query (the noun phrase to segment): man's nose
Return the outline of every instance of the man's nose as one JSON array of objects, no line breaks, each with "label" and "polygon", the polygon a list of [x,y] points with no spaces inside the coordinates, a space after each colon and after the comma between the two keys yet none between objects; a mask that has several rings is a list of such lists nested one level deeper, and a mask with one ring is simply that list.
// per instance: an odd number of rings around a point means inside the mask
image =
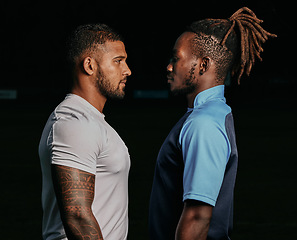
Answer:
[{"label": "man's nose", "polygon": [[173,66],[171,62],[170,62],[167,67],[167,71],[170,72],[174,71],[173,70]]},{"label": "man's nose", "polygon": [[125,68],[123,74],[127,76],[130,76],[132,73],[130,69],[127,64],[125,64]]}]

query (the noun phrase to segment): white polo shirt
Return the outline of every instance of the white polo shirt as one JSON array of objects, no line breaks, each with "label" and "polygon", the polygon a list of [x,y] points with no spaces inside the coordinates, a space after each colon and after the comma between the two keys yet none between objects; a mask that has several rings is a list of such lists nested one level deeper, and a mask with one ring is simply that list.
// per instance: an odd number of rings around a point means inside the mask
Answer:
[{"label": "white polo shirt", "polygon": [[127,238],[128,226],[128,175],[130,167],[130,159],[127,147],[113,128],[104,120],[104,115],[83,98],[73,94],[68,94],[64,101],[58,106],[50,116],[43,131],[39,146],[39,153],[41,165],[43,182],[42,187],[43,227],[43,238],[48,240],[55,239],[64,239],[65,233],[60,216],[53,187],[51,175],[51,164],[62,165],[79,169],[95,175],[95,192],[94,201],[92,207],[93,212],[98,222],[105,240],[121,240]]}]

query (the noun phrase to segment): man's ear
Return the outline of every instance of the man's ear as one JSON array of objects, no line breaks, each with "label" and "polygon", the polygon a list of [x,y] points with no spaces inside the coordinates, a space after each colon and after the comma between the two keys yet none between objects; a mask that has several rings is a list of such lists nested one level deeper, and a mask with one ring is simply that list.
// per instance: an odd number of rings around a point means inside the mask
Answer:
[{"label": "man's ear", "polygon": [[199,70],[199,74],[202,75],[209,70],[210,66],[212,62],[210,58],[208,57],[203,57],[201,61]]},{"label": "man's ear", "polygon": [[82,70],[88,75],[93,75],[95,71],[95,63],[96,63],[93,58],[89,57],[87,57],[83,59],[82,66]]}]

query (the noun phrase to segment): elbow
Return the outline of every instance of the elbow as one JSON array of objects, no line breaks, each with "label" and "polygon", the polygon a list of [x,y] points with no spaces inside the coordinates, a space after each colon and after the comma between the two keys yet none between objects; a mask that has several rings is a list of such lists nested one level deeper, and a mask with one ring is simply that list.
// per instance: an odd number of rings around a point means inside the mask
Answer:
[{"label": "elbow", "polygon": [[187,216],[187,217],[193,221],[201,221],[210,224],[210,220],[211,221],[213,207],[210,205],[209,204],[194,200],[186,200],[185,203],[184,208],[184,212]]},{"label": "elbow", "polygon": [[83,207],[79,206],[75,206],[77,207],[67,207],[63,209],[65,210],[61,212],[61,216],[63,224],[65,228],[73,228],[73,226],[85,225],[86,224],[92,220],[94,218],[91,209],[83,209]]},{"label": "elbow", "polygon": [[187,200],[185,203],[184,209],[177,227],[176,234],[176,238],[177,240],[182,239],[189,239],[186,237],[195,236],[194,240],[195,239],[203,240],[207,238],[207,236],[211,220],[213,207],[207,204],[200,202],[192,200]]},{"label": "elbow", "polygon": [[212,214],[211,214],[208,212],[203,213],[199,212],[199,213],[196,212],[189,216],[190,220],[190,221],[194,222],[199,222],[204,224],[202,225],[209,226],[211,220]]},{"label": "elbow", "polygon": [[72,239],[83,239],[80,237],[87,236],[91,237],[92,236],[90,235],[98,237],[95,239],[103,239],[102,236],[101,230],[93,214],[89,213],[83,213],[78,211],[74,211],[74,212],[64,216],[63,220],[62,218],[63,225],[65,229],[66,235],[69,240]]}]

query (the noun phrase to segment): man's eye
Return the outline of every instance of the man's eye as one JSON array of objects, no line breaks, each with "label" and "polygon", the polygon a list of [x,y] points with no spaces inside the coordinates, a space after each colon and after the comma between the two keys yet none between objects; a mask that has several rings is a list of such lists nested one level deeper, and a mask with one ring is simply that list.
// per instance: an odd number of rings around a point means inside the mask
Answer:
[{"label": "man's eye", "polygon": [[170,59],[170,63],[175,63],[179,60],[178,59],[177,57],[173,57]]}]

